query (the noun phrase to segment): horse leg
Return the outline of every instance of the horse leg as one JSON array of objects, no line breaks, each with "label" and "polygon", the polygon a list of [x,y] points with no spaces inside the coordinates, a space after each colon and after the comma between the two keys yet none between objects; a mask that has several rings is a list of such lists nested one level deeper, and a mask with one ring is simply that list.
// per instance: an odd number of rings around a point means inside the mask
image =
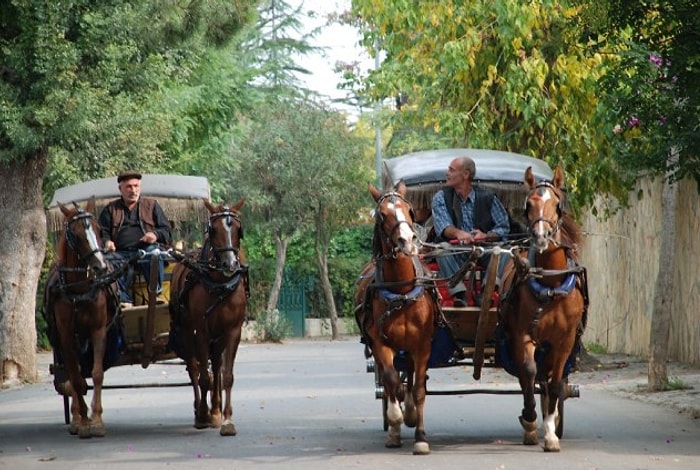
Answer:
[{"label": "horse leg", "polygon": [[221,382],[222,352],[218,340],[217,343],[213,348],[211,355],[211,361],[212,379],[210,391],[211,402],[210,413],[211,418],[210,427],[215,428],[220,428],[222,419],[221,406]]},{"label": "horse leg", "polygon": [[106,328],[103,327],[92,333],[93,353],[93,368],[91,373],[93,382],[93,396],[91,405],[92,413],[90,421],[90,434],[94,437],[105,437],[105,428],[102,416],[103,410],[101,398],[103,385],[104,374],[103,363],[106,347]]},{"label": "horse leg", "polygon": [[57,329],[59,332],[59,342],[66,372],[68,379],[63,385],[63,393],[71,398],[71,420],[69,424],[69,433],[72,435],[77,435],[81,438],[87,438],[91,437],[89,427],[88,408],[84,398],[88,388],[87,383],[80,372],[76,340],[73,336],[74,327],[72,320],[64,323],[57,316]]},{"label": "horse leg", "polygon": [[414,387],[415,367],[413,359],[413,355],[408,355],[407,360],[407,369],[406,373],[407,381],[404,396],[404,424],[408,427],[415,427],[418,420],[416,406],[416,402],[414,394],[415,389]]},{"label": "horse leg", "polygon": [[195,410],[195,427],[201,429],[210,427],[211,423],[211,416],[209,410],[208,396],[211,382],[209,367],[209,346],[207,336],[203,330],[198,329],[196,336],[196,346],[197,352],[195,360],[198,364],[197,371],[197,379],[199,387],[200,398]]},{"label": "horse leg", "polygon": [[414,390],[415,398],[415,404],[417,417],[415,433],[415,439],[413,451],[413,455],[425,455],[430,453],[430,448],[426,438],[424,424],[424,408],[426,396],[427,372],[427,366],[430,354],[429,346],[425,351],[419,351],[414,354],[415,376]]},{"label": "horse leg", "polygon": [[235,436],[237,432],[232,419],[232,389],[234,382],[234,376],[233,369],[238,347],[240,343],[242,328],[238,326],[230,333],[228,342],[224,354],[224,361],[222,377],[223,381],[222,387],[225,394],[225,401],[223,411],[223,422],[220,431],[220,435],[225,436]]},{"label": "horse leg", "polygon": [[[560,447],[559,437],[556,434],[557,423],[559,418],[559,400],[563,400],[566,396],[565,383],[562,379],[563,375],[563,370],[569,354],[560,354],[555,359],[552,365],[552,377],[546,384],[542,399],[544,400],[546,395],[546,407],[543,406],[544,451],[549,452],[560,452]],[[562,349],[562,351],[567,351],[570,349]]]},{"label": "horse leg", "polygon": [[385,443],[385,447],[390,448],[396,448],[401,447],[401,425],[403,422],[403,417],[398,396],[399,389],[401,382],[399,375],[393,365],[393,351],[388,347],[383,344],[377,344],[373,352],[376,361],[380,369],[380,375],[386,396],[387,400],[387,421],[389,426],[387,439]]},{"label": "horse leg", "polygon": [[202,400],[202,397],[199,392],[199,364],[197,361],[196,346],[195,341],[194,326],[187,324],[188,325],[183,324],[182,329],[182,341],[184,356],[186,357],[187,369],[187,374],[189,375],[192,386],[192,390],[194,395],[194,427],[200,429],[207,426],[198,426],[197,411]]},{"label": "horse leg", "polygon": [[521,367],[519,379],[524,401],[524,406],[519,421],[524,430],[523,439],[523,444],[528,445],[534,445],[538,444],[536,403],[535,394],[535,381],[537,370],[534,354],[535,347],[533,342],[528,338],[522,343],[524,347],[524,355]]}]

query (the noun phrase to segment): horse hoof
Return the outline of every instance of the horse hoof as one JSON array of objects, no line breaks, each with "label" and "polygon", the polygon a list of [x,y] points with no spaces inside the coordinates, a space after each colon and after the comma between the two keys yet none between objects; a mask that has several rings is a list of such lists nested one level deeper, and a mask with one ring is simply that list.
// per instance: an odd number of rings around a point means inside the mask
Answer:
[{"label": "horse hoof", "polygon": [[106,433],[106,431],[104,425],[101,425],[97,426],[90,426],[90,433],[92,437],[99,437],[97,438],[105,437]]},{"label": "horse hoof", "polygon": [[536,445],[538,444],[538,440],[537,431],[526,431],[523,435],[523,444],[526,445]]},{"label": "horse hoof", "polygon": [[73,423],[70,423],[69,426],[69,434],[72,435],[78,435],[79,428],[77,424]]},{"label": "horse hoof", "polygon": [[385,448],[398,448],[402,447],[402,443],[400,437],[398,438],[390,437],[386,440],[385,444]]},{"label": "horse hoof", "polygon": [[235,436],[237,433],[236,429],[234,424],[230,422],[223,424],[220,429],[220,435],[223,436]]},{"label": "horse hoof", "polygon": [[546,452],[560,452],[560,446],[559,439],[556,438],[552,439],[545,438],[543,449]]},{"label": "horse hoof", "polygon": [[428,443],[424,441],[420,442],[416,442],[414,443],[413,452],[414,455],[428,455],[430,452],[430,448]]},{"label": "horse hoof", "polygon": [[404,413],[404,425],[410,428],[415,428],[418,420],[418,416],[415,408],[411,408],[413,409],[407,409]]},{"label": "horse hoof", "polygon": [[80,426],[78,430],[78,437],[81,439],[88,439],[92,437],[89,426]]}]

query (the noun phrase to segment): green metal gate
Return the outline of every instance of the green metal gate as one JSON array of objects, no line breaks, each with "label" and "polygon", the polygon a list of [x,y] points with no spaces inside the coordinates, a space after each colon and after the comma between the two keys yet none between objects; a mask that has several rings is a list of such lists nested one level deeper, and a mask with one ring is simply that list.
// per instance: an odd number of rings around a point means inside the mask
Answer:
[{"label": "green metal gate", "polygon": [[305,333],[305,320],[308,308],[308,303],[306,293],[306,282],[291,283],[283,282],[280,292],[277,307],[280,313],[288,319],[291,325],[292,329],[291,335],[295,337],[304,337]]}]

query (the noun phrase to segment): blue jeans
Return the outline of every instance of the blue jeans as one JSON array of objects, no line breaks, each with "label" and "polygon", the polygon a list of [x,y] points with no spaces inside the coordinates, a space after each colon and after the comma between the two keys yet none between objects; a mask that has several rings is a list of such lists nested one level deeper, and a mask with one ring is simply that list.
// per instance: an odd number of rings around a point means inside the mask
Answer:
[{"label": "blue jeans", "polygon": [[[450,256],[442,256],[436,257],[436,261],[439,267],[440,275],[443,277],[448,278],[457,272],[464,263],[468,261],[470,254],[466,253],[461,253]],[[497,276],[500,280],[505,265],[510,257],[506,254],[501,254],[497,270]],[[477,261],[477,265],[481,267],[485,270],[488,266],[491,254],[483,254]],[[456,293],[467,291],[463,282],[459,282],[457,285],[449,289],[449,293],[454,296]]]},{"label": "blue jeans", "polygon": [[[131,296],[131,288],[133,284],[135,275],[133,269],[127,269],[125,273],[117,279],[119,290],[120,302],[134,303],[134,299]],[[145,256],[137,261],[136,265],[145,278],[147,285],[150,285],[150,269],[151,257],[150,253],[158,247],[157,245],[150,245],[146,248],[142,250],[146,252]],[[115,251],[113,263],[115,269],[119,269],[124,262],[134,257],[136,250],[131,250],[127,251]],[[156,293],[160,294],[162,290],[162,285],[164,277],[164,262],[162,258],[158,257],[158,275]]]}]

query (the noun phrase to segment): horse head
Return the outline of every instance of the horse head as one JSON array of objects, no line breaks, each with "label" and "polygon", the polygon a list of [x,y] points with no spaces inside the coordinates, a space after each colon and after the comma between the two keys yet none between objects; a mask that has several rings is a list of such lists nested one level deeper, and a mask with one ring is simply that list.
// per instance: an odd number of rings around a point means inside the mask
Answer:
[{"label": "horse head", "polygon": [[531,167],[526,170],[524,179],[525,185],[529,191],[525,201],[525,216],[536,250],[541,253],[549,249],[551,245],[558,245],[562,220],[562,205],[564,201],[564,174],[561,167],[557,166],[554,172],[554,176],[551,182],[547,181],[536,182]]},{"label": "horse head", "polygon": [[405,197],[407,189],[405,184],[402,180],[393,191],[382,193],[373,185],[369,184],[369,190],[377,204],[374,214],[375,220],[375,238],[378,234],[386,250],[390,250],[394,257],[399,251],[407,256],[413,256],[418,255],[417,236],[413,229],[414,215],[413,208]]},{"label": "horse head", "polygon": [[243,233],[240,209],[246,200],[242,199],[234,206],[222,204],[216,205],[204,199],[204,203],[210,214],[207,229],[207,240],[210,256],[215,266],[227,277],[233,276],[240,267],[239,253],[240,247],[240,241],[243,237]]},{"label": "horse head", "polygon": [[65,218],[64,236],[68,249],[72,252],[78,266],[83,266],[94,271],[98,276],[107,272],[108,267],[101,249],[99,240],[100,228],[94,215],[95,211],[95,202],[94,197],[89,200],[85,209],[74,202],[72,207],[58,203]]}]

